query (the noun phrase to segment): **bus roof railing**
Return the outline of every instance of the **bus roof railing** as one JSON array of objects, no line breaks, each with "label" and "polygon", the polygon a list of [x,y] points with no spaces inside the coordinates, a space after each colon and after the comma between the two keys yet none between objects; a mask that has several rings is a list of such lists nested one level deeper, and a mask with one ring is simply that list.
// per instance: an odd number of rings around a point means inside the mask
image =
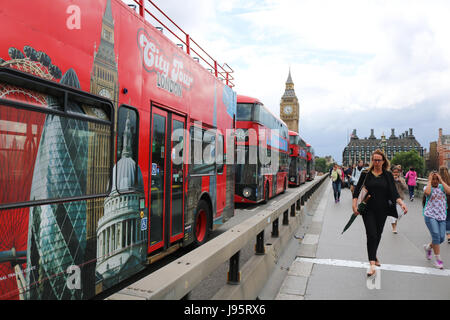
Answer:
[{"label": "bus roof railing", "polygon": [[[137,11],[146,21],[151,22],[146,19],[146,14],[147,14],[168,31],[179,41],[184,45],[182,49],[185,47],[186,53],[191,57],[191,52],[198,56],[194,60],[201,59],[209,68],[210,72],[214,74],[214,76],[230,87],[234,87],[235,86],[233,82],[234,78],[232,74],[235,71],[226,63],[221,65],[212,57],[187,33],[180,27],[151,0],[132,0],[138,7]],[[146,3],[148,3],[162,15],[167,22],[164,22],[146,8]],[[169,22],[173,26],[171,28],[167,25]],[[172,29],[176,30],[178,31],[173,31]]]}]

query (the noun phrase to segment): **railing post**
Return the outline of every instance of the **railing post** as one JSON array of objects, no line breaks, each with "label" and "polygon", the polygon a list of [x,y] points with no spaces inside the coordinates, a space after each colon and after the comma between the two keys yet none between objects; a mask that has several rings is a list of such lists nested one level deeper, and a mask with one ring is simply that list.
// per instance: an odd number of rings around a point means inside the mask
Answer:
[{"label": "railing post", "polygon": [[301,210],[301,201],[299,198],[296,202],[296,210],[299,211]]},{"label": "railing post", "polygon": [[233,255],[230,259],[229,265],[228,280],[228,284],[235,285],[239,284],[240,282],[239,260],[240,258],[240,251],[237,252],[237,253]]},{"label": "railing post", "polygon": [[277,217],[277,219],[273,221],[272,226],[272,237],[277,238],[279,235],[279,220]]},{"label": "railing post", "polygon": [[190,54],[190,38],[189,34],[186,34],[186,52],[189,56]]},{"label": "railing post", "polygon": [[264,239],[264,230],[258,234],[257,237],[255,248],[255,255],[263,255],[265,254]]},{"label": "railing post", "polygon": [[296,213],[296,205],[295,203],[291,205],[291,214],[290,212],[291,217],[295,217]]},{"label": "railing post", "polygon": [[145,6],[144,1],[146,0],[140,0],[139,3],[140,1],[139,6],[139,10],[140,16],[144,17],[145,19],[144,11],[145,13]]},{"label": "railing post", "polygon": [[288,213],[289,215],[289,210],[286,210],[283,214],[283,225],[289,225],[289,220]]}]

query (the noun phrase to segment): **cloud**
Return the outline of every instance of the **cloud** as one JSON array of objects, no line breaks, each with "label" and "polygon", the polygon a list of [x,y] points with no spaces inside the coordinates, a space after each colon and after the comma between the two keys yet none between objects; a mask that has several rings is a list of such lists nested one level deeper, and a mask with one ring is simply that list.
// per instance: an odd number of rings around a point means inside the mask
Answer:
[{"label": "cloud", "polygon": [[257,97],[267,105],[275,114],[279,114],[279,106],[290,66],[295,86],[296,93],[300,101],[300,133],[311,145],[316,146],[316,153],[322,156],[330,154],[338,161],[342,161],[342,153],[352,129],[369,134],[372,127],[379,137],[382,131],[389,135],[392,127],[399,133],[414,127],[418,141],[427,149],[429,142],[437,140],[437,130],[440,126],[445,130],[449,119],[450,65],[450,43],[448,39],[450,3],[444,0],[398,0],[394,1],[382,0],[254,0],[250,1],[238,0],[192,0],[183,3],[173,0],[156,1],[174,20],[194,37],[218,61],[228,63],[235,71],[235,89],[238,93]]}]

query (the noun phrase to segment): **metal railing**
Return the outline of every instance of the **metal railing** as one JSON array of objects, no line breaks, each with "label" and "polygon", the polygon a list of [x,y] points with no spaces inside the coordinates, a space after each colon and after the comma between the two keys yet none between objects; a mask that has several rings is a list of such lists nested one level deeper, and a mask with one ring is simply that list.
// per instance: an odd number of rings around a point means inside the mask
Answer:
[{"label": "metal railing", "polygon": [[[130,0],[137,4],[137,11],[147,22],[152,22],[146,19],[146,14],[147,14],[165,29],[179,41],[180,41],[186,49],[186,53],[191,56],[191,52],[198,56],[192,58],[197,61],[201,59],[210,69],[209,69],[215,76],[217,78],[221,80],[230,87],[234,87],[235,86],[233,82],[234,78],[231,74],[235,71],[225,62],[222,66],[202,48],[193,38],[180,27],[151,0]],[[159,18],[156,15],[146,8],[146,2],[159,13],[163,17]],[[168,25],[168,24],[172,24],[172,28]],[[175,32],[171,29],[177,30]],[[162,21],[163,18],[166,22]]]},{"label": "metal railing", "polygon": [[276,239],[279,235],[280,222],[285,226],[289,225],[290,219],[299,215],[300,209],[323,183],[329,175],[323,175],[308,183],[304,188],[289,194],[276,203],[276,208],[270,205],[242,223],[234,227],[203,245],[115,294],[107,298],[112,300],[121,299],[180,299],[184,297],[191,291],[204,279],[224,263],[229,261],[228,284],[240,284],[240,251],[251,241],[256,238],[255,255],[265,255],[264,231],[268,227],[272,227],[271,237]]}]

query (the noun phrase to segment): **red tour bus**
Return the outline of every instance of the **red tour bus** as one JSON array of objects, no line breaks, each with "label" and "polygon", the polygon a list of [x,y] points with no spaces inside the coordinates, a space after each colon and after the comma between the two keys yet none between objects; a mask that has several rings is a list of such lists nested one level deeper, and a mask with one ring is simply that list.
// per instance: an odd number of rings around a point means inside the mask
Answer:
[{"label": "red tour bus", "polygon": [[[195,42],[186,34],[185,49],[179,47],[148,21],[157,11],[167,18],[152,2],[136,1],[138,13],[120,0],[73,0],[45,1],[14,0],[0,14],[0,60],[0,299],[88,299],[136,273],[150,263],[182,246],[205,243],[210,231],[234,215],[234,170],[222,160],[229,144],[233,145],[225,134],[226,129],[233,129],[237,95],[233,92],[230,73],[215,63],[201,58],[215,70],[210,72],[190,55],[202,51],[194,46]],[[206,148],[217,161],[206,163],[201,156]],[[200,145],[200,159],[194,155],[196,146]]]},{"label": "red tour bus", "polygon": [[289,157],[288,152],[288,129],[285,123],[275,115],[257,99],[240,95],[237,98],[236,123],[237,154],[236,163],[236,175],[235,198],[235,203],[254,203],[265,202],[272,197],[285,191],[288,186]]},{"label": "red tour bus", "polygon": [[306,145],[307,149],[307,181],[313,181],[316,175],[315,166],[315,154],[314,150],[309,143]]},{"label": "red tour bus", "polygon": [[290,155],[289,178],[289,184],[293,186],[298,186],[306,182],[307,160],[307,154],[306,145],[305,141],[301,138],[297,132],[293,131],[289,131],[289,145]]}]

